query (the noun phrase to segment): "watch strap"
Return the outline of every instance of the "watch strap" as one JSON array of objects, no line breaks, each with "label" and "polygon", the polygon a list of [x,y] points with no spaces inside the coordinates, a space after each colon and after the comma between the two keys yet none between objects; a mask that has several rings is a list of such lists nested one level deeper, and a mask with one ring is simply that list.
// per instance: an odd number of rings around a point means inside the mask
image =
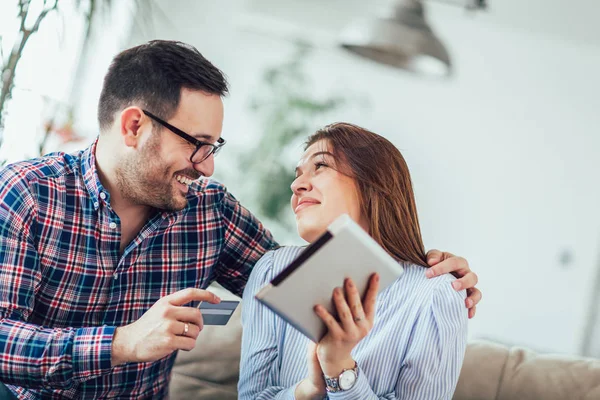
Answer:
[{"label": "watch strap", "polygon": [[345,369],[336,377],[330,377],[324,374],[323,376],[326,384],[326,391],[329,392],[337,392],[342,391],[344,390],[340,388],[339,384],[339,380],[342,374],[347,371],[352,370],[355,374],[356,378],[358,378],[358,366],[355,360],[355,366],[352,368]]}]

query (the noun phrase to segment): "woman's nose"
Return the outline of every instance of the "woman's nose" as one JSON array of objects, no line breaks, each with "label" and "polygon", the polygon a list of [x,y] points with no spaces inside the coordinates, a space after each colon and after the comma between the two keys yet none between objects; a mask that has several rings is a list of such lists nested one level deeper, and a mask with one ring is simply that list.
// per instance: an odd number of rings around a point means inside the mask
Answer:
[{"label": "woman's nose", "polygon": [[293,181],[291,185],[291,189],[293,193],[297,194],[304,191],[309,191],[310,189],[310,183],[308,179],[304,178],[302,177],[304,176],[299,176]]}]

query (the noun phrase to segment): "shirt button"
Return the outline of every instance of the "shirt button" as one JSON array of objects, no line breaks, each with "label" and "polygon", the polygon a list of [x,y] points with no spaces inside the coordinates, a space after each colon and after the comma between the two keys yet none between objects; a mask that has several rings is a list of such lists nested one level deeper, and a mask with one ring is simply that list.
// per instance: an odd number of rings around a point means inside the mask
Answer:
[{"label": "shirt button", "polygon": [[118,278],[118,273],[115,272],[113,275],[113,277],[116,281]]},{"label": "shirt button", "polygon": [[94,202],[94,207],[97,208],[99,207],[99,203],[98,202]]},{"label": "shirt button", "polygon": [[100,198],[104,200],[106,199],[106,194],[103,192],[100,193]]},{"label": "shirt button", "polygon": [[117,226],[118,225],[114,222],[110,222],[109,226],[111,229],[115,229]]}]

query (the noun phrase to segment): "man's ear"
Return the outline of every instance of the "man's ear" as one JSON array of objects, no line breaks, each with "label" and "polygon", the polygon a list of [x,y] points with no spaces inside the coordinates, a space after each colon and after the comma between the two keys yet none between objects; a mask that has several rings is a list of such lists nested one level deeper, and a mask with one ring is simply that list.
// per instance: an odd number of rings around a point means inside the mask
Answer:
[{"label": "man's ear", "polygon": [[152,123],[145,116],[140,108],[131,106],[123,110],[120,115],[120,132],[123,137],[125,144],[130,147],[137,147],[143,132],[144,125],[147,123]]}]

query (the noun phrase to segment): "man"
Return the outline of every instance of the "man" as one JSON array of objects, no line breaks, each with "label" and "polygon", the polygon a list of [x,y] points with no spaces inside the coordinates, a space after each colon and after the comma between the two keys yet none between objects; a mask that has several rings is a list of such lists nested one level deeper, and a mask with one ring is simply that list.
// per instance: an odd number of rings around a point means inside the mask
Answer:
[{"label": "man", "polygon": [[[100,134],[94,145],[76,155],[56,154],[7,166],[0,174],[0,377],[4,389],[21,398],[157,398],[167,396],[169,378],[177,349],[191,350],[203,325],[200,311],[195,307],[200,301],[219,302],[217,297],[204,289],[215,280],[233,293],[241,294],[254,263],[267,251],[277,245],[268,230],[219,183],[199,178],[212,176],[214,169],[214,156],[222,146],[223,98],[228,90],[224,75],[194,48],[180,42],[154,41],[126,50],[115,57],[106,76],[98,107]],[[464,259],[436,251],[430,253],[435,274],[457,270],[462,286],[472,288],[477,280]],[[473,309],[481,294],[474,288],[467,307]]]}]

